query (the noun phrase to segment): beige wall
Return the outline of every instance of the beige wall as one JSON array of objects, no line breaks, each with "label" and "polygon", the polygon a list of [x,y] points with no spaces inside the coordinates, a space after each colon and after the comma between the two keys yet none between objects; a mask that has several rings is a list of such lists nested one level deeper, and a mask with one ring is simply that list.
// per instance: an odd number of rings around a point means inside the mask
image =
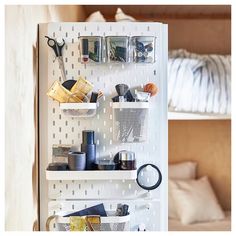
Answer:
[{"label": "beige wall", "polygon": [[169,162],[173,163],[190,160],[198,162],[197,177],[208,175],[215,191],[223,208],[227,210],[231,209],[231,121],[169,121]]},{"label": "beige wall", "polygon": [[84,20],[84,15],[82,7],[76,6],[6,6],[6,16],[5,20],[6,34],[6,62],[5,66],[6,76],[6,83],[5,87],[6,95],[6,112],[5,116],[6,120],[6,132],[5,136],[6,140],[5,170],[5,230],[32,230],[33,226],[37,229],[38,209],[38,179],[37,172],[38,168],[37,163],[37,131],[35,127],[37,115],[37,52],[36,48],[37,36],[37,24],[52,21],[75,21]]}]

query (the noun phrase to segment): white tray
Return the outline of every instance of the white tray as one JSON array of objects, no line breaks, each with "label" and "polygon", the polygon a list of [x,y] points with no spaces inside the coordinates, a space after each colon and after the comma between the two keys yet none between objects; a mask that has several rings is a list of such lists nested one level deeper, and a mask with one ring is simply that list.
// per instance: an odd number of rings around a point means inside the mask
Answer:
[{"label": "white tray", "polygon": [[137,178],[137,170],[132,170],[128,171],[124,170],[122,171],[118,170],[108,171],[100,171],[102,170],[96,171],[52,171],[46,170],[46,179],[49,180],[110,180],[108,179],[115,180],[120,180],[127,179],[133,180]]}]

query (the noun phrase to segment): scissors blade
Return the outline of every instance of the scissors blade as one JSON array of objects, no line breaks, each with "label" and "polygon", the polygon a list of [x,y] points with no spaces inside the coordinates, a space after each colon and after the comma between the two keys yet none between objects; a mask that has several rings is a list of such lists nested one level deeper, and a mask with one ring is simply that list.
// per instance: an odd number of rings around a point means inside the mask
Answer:
[{"label": "scissors blade", "polygon": [[64,64],[63,57],[62,56],[58,56],[60,57],[56,57],[58,58],[59,66],[59,67],[61,71],[63,81],[64,81],[68,80],[66,78],[66,74]]}]

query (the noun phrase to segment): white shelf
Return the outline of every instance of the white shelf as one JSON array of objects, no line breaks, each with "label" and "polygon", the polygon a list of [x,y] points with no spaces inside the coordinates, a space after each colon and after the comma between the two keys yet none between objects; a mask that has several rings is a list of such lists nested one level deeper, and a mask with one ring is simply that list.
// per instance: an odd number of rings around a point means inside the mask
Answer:
[{"label": "white shelf", "polygon": [[133,170],[127,171],[123,170],[123,171],[118,170],[108,171],[100,171],[102,170],[96,171],[50,171],[46,170],[46,179],[49,180],[111,180],[132,180],[136,179],[137,175],[137,170]]},{"label": "white shelf", "polygon": [[193,113],[175,112],[168,112],[168,120],[229,120],[231,119],[231,115],[219,115],[201,114]]},{"label": "white shelf", "polygon": [[65,115],[73,117],[92,117],[96,115],[97,105],[97,103],[60,103],[60,108],[63,112]]},{"label": "white shelf", "polygon": [[96,103],[60,103],[60,109],[71,109],[76,110],[83,109],[81,110],[86,109],[96,109],[97,106]]},{"label": "white shelf", "polygon": [[122,108],[126,109],[124,108],[136,109],[147,108],[145,109],[149,108],[149,102],[113,102],[112,107],[115,109],[124,109]]}]

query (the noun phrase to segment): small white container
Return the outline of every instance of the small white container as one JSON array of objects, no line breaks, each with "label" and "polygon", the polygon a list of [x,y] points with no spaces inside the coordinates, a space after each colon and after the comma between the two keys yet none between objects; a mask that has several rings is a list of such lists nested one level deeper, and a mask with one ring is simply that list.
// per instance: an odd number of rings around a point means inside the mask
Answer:
[{"label": "small white container", "polygon": [[149,107],[149,103],[147,102],[119,102],[115,103],[114,101],[113,106],[113,140],[116,141],[123,143],[132,143],[145,142],[147,139],[148,123]]},{"label": "small white container", "polygon": [[[93,227],[95,231],[130,231],[130,215],[122,216],[115,216],[116,212],[114,211],[107,211],[107,217],[100,217],[101,223],[99,224],[92,224],[92,228]],[[64,215],[68,215],[74,212],[58,212],[57,214],[52,216],[48,217],[46,224],[47,231],[51,231],[50,230],[52,223],[54,223],[58,224],[58,229],[62,230],[60,231],[65,231],[65,228],[69,229],[70,217],[64,217]]]},{"label": "small white container", "polygon": [[60,108],[63,112],[66,115],[72,117],[92,117],[96,115],[97,105],[96,103],[60,103]]}]

